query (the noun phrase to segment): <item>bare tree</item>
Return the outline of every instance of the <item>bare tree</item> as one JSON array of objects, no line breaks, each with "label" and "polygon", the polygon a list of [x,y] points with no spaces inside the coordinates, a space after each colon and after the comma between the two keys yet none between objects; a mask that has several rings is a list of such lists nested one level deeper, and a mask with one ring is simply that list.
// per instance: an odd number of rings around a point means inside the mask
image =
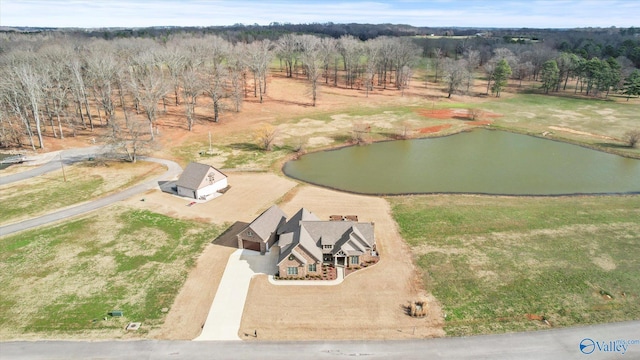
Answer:
[{"label": "bare tree", "polygon": [[181,77],[181,85],[183,94],[185,111],[186,111],[187,125],[189,131],[192,130],[195,120],[195,108],[198,96],[204,91],[205,85],[200,76],[195,70],[191,69],[184,72]]},{"label": "bare tree", "polygon": [[246,52],[246,48],[240,44],[236,44],[231,53],[228,61],[230,69],[229,75],[231,88],[230,89],[230,96],[234,105],[235,111],[239,112],[245,96],[246,80],[248,70],[247,67],[246,62],[243,57]]},{"label": "bare tree", "polygon": [[271,151],[274,142],[277,135],[277,128],[276,128],[269,124],[264,124],[256,130],[255,134],[255,138],[261,148],[266,151]]},{"label": "bare tree", "polygon": [[316,106],[316,102],[319,89],[319,79],[322,73],[324,62],[322,56],[322,51],[320,39],[315,36],[309,35],[305,35],[300,38],[301,51],[302,49],[301,58],[309,83],[309,91],[311,94],[313,106]]},{"label": "bare tree", "polygon": [[463,83],[465,79],[468,79],[468,74],[466,68],[467,68],[465,59],[456,60],[446,58],[443,64],[443,75],[444,81],[447,87],[448,94],[447,98],[451,98],[451,95],[459,90]]},{"label": "bare tree", "polygon": [[352,142],[358,145],[365,144],[367,141],[366,134],[370,133],[371,131],[371,127],[369,124],[363,123],[354,123],[351,132]]},{"label": "bare tree", "polygon": [[[16,77],[20,84],[25,98],[25,104],[30,108],[32,116],[34,120],[40,149],[44,149],[44,145],[42,133],[40,114],[40,105],[42,101],[43,94],[41,86],[43,75],[39,72],[29,63],[23,63],[14,69]],[[27,123],[28,127],[28,120],[26,117]]]},{"label": "bare tree", "polygon": [[112,51],[106,45],[106,49],[99,47],[101,44],[94,44],[94,48],[87,56],[87,61],[88,75],[90,79],[94,96],[105,113],[107,123],[111,120],[114,115],[114,104],[112,99],[113,89],[112,89],[115,79],[117,71],[120,66],[116,60]]},{"label": "bare tree", "polygon": [[133,59],[132,70],[131,87],[134,91],[134,96],[141,105],[149,123],[150,132],[152,139],[155,139],[155,133],[157,133],[157,125],[156,123],[158,102],[163,99],[168,91],[168,84],[165,80],[161,69],[155,60],[152,55],[142,54]]},{"label": "bare tree", "polygon": [[480,55],[479,51],[475,50],[468,50],[465,54],[466,63],[467,79],[467,88],[466,90],[468,94],[473,84],[474,77],[473,75],[480,63]]},{"label": "bare tree", "polygon": [[179,87],[181,82],[180,77],[186,66],[186,60],[184,55],[182,54],[181,49],[175,47],[170,49],[166,49],[158,54],[160,62],[167,68],[173,89],[174,94],[175,98],[175,106],[179,105]]},{"label": "bare tree", "polygon": [[636,146],[640,140],[640,130],[630,130],[625,133],[624,136],[625,141],[628,145],[628,146],[632,148]]},{"label": "bare tree", "polygon": [[115,152],[124,155],[127,161],[135,163],[140,155],[151,149],[153,144],[153,134],[145,129],[149,128],[145,125],[145,120],[141,119],[136,116],[131,116],[128,120],[124,120],[115,116],[109,124],[110,130],[106,138],[107,144],[111,145]]},{"label": "bare tree", "polygon": [[404,92],[406,88],[408,88],[411,79],[413,75],[413,71],[408,65],[404,65],[406,66],[403,66],[400,72],[398,72],[398,76],[396,81],[398,87],[401,91],[402,96],[404,96]]},{"label": "bare tree", "polygon": [[84,127],[85,123],[82,107],[84,104],[89,123],[90,129],[93,130],[93,123],[88,102],[87,93],[85,83],[83,76],[82,69],[83,65],[79,59],[75,58],[69,62],[69,66],[71,74],[72,80],[72,87],[75,101],[77,105],[78,112],[81,118],[81,121]]},{"label": "bare tree", "polygon": [[281,61],[284,60],[285,64],[286,77],[292,77],[293,69],[295,61],[296,62],[299,44],[299,37],[294,34],[285,34],[278,39],[276,47],[276,52],[277,56]]},{"label": "bare tree", "polygon": [[346,73],[345,77],[346,87],[353,88],[357,75],[359,63],[362,53],[362,45],[359,40],[350,35],[345,35],[338,39],[338,49],[343,59],[344,69]]},{"label": "bare tree", "polygon": [[266,92],[266,80],[268,72],[269,64],[272,58],[272,43],[267,39],[260,41],[255,41],[247,46],[248,61],[248,65],[254,76],[254,96],[259,95],[260,103],[263,103],[263,96]]},{"label": "bare tree", "polygon": [[434,82],[437,83],[438,81],[438,76],[439,72],[441,69],[444,56],[443,52],[441,48],[434,48],[433,51],[433,59],[435,73],[434,78]]},{"label": "bare tree", "polygon": [[224,105],[222,100],[228,96],[226,84],[228,77],[228,70],[223,64],[219,63],[212,67],[207,75],[207,80],[206,93],[211,97],[214,111],[214,122],[219,122],[219,116],[223,109]]},{"label": "bare tree", "polygon": [[[412,76],[412,67],[418,56],[419,50],[409,39],[403,38],[395,39],[393,48],[394,50],[394,62],[396,70],[396,85],[399,90],[407,86]],[[406,74],[403,72],[410,72]]]},{"label": "bare tree", "polygon": [[364,75],[364,84],[366,92],[366,96],[368,97],[370,91],[372,91],[374,87],[374,81],[376,73],[378,73],[381,44],[380,41],[370,40],[365,43],[364,52],[366,57],[366,61]]},{"label": "bare tree", "polygon": [[[323,62],[323,75],[325,78],[325,82],[327,85],[332,74],[334,79],[334,86],[337,86],[337,61],[338,57],[337,50],[337,40],[333,38],[321,38],[320,42],[320,46]],[[333,64],[333,72],[330,71]]]},{"label": "bare tree", "polygon": [[[12,78],[10,74],[4,72],[0,72],[0,147],[22,146],[22,135],[28,128],[23,129],[20,123],[13,120],[16,117],[22,120],[22,123],[26,123],[19,103],[19,98],[16,92],[15,83],[12,83]],[[32,147],[35,151],[31,134],[29,132]]]}]

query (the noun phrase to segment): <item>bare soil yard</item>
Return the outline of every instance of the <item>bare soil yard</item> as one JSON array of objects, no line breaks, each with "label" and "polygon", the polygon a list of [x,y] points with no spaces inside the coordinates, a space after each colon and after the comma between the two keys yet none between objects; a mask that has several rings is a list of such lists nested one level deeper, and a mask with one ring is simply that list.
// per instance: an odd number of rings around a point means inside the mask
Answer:
[{"label": "bare soil yard", "polygon": [[[357,214],[360,221],[371,221],[375,223],[376,240],[381,257],[380,262],[376,265],[349,275],[342,284],[335,286],[274,286],[268,283],[266,276],[259,276],[253,279],[249,292],[239,335],[249,341],[256,338],[244,336],[258,330],[259,340],[384,339],[422,338],[443,336],[443,318],[439,305],[431,295],[424,291],[413,264],[409,249],[400,236],[391,215],[389,206],[385,199],[348,194],[309,186],[303,186],[280,207],[290,216],[301,207],[305,207],[323,219],[328,219],[331,214]],[[420,319],[412,318],[406,314],[404,306],[423,296],[430,300],[429,316]]]}]

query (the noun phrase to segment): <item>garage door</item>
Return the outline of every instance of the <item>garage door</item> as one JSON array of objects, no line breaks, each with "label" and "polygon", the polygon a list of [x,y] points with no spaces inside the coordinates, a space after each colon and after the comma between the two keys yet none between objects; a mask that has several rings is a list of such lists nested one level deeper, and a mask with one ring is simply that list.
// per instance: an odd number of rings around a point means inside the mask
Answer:
[{"label": "garage door", "polygon": [[247,249],[251,250],[260,251],[260,243],[246,240],[243,240],[243,249]]}]

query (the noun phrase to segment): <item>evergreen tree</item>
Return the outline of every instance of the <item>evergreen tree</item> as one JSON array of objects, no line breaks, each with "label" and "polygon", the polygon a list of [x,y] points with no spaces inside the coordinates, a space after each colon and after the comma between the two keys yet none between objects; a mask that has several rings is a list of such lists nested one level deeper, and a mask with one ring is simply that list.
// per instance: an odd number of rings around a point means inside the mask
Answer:
[{"label": "evergreen tree", "polygon": [[555,60],[549,60],[544,63],[542,71],[542,89],[544,89],[545,93],[548,93],[550,89],[554,88],[557,86],[559,79],[559,69]]},{"label": "evergreen tree", "polygon": [[640,71],[636,69],[626,78],[623,87],[623,92],[627,97],[627,102],[631,96],[640,96]]},{"label": "evergreen tree", "polygon": [[496,95],[496,97],[500,97],[501,89],[507,85],[508,79],[512,72],[511,68],[505,59],[501,59],[496,65],[495,69],[493,73],[493,78],[494,82],[492,86],[492,90]]}]

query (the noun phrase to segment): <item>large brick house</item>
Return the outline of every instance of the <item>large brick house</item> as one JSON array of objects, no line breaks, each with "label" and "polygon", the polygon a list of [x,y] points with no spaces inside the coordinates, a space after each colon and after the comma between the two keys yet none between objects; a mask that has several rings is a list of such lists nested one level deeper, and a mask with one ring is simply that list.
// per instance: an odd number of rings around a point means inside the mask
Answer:
[{"label": "large brick house", "polygon": [[[248,229],[264,228],[262,236],[276,236],[280,250],[277,263],[280,278],[298,278],[322,274],[322,265],[330,265],[342,267],[358,267],[362,264],[370,261],[377,256],[375,248],[374,223],[345,220],[341,216],[339,221],[322,221],[314,214],[303,208],[287,221],[281,221],[284,214],[278,207],[274,205],[254,221],[238,235],[238,243],[240,248],[249,248],[250,244],[246,242]],[[265,240],[261,237],[263,243],[267,244],[272,240]]]}]

